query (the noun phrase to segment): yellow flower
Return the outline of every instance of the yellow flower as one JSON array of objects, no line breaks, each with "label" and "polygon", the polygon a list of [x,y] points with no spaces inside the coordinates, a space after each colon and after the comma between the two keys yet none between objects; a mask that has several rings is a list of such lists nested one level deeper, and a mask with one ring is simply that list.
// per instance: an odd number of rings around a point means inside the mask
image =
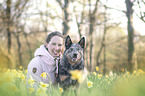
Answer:
[{"label": "yellow flower", "polygon": [[79,70],[72,70],[70,71],[71,77],[71,79],[74,80],[78,80],[78,81],[80,84],[83,80],[83,76],[81,71]]},{"label": "yellow flower", "polygon": [[98,78],[102,77],[102,74],[98,74]]},{"label": "yellow flower", "polygon": [[91,81],[87,81],[87,84],[88,88],[91,88],[93,84],[93,82]]},{"label": "yellow flower", "polygon": [[96,72],[93,72],[93,75],[96,76]]},{"label": "yellow flower", "polygon": [[45,80],[47,75],[44,71],[40,76],[41,77],[44,79],[45,77]]},{"label": "yellow flower", "polygon": [[108,81],[108,84],[110,84],[110,81]]},{"label": "yellow flower", "polygon": [[29,94],[30,94],[36,90],[33,88],[28,88],[29,92]]},{"label": "yellow flower", "polygon": [[24,72],[27,74],[28,70],[28,69]]},{"label": "yellow flower", "polygon": [[38,88],[36,91],[36,96],[48,96],[46,92],[47,88]]},{"label": "yellow flower", "polygon": [[99,71],[99,67],[96,67],[96,71]]},{"label": "yellow flower", "polygon": [[19,69],[22,69],[22,66],[19,66]]},{"label": "yellow flower", "polygon": [[32,86],[34,82],[35,82],[31,76],[30,75],[30,79],[28,79],[28,83],[31,87]]},{"label": "yellow flower", "polygon": [[137,70],[140,72],[138,73],[144,73],[142,69]]},{"label": "yellow flower", "polygon": [[107,75],[104,77],[109,78],[109,76]]},{"label": "yellow flower", "polygon": [[130,73],[131,72],[127,72],[128,76]]},{"label": "yellow flower", "polygon": [[23,73],[21,76],[22,81],[23,80],[25,79],[25,75]]},{"label": "yellow flower", "polygon": [[62,93],[63,91],[63,89],[59,87],[59,92]]},{"label": "yellow flower", "polygon": [[134,74],[136,74],[136,71],[133,71]]},{"label": "yellow flower", "polygon": [[42,88],[38,88],[36,91],[37,96],[38,95],[41,95],[43,93],[41,89]]},{"label": "yellow flower", "polygon": [[49,86],[50,85],[42,82],[40,82],[40,87],[44,87],[45,88]]}]

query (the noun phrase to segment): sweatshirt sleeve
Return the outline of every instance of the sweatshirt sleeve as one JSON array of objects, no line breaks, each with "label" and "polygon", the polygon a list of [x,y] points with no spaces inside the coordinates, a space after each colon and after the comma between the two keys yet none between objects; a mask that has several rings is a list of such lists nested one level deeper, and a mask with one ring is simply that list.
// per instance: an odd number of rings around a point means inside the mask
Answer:
[{"label": "sweatshirt sleeve", "polygon": [[[33,85],[35,89],[38,88],[38,83],[43,81],[41,77],[40,77],[42,72],[42,68],[41,63],[38,57],[35,57],[35,58],[31,60],[28,66],[27,80],[27,82],[28,86],[30,86],[29,82],[30,84],[29,80],[32,79],[33,79],[35,83]],[[32,78],[31,79],[31,77],[32,77]]]}]

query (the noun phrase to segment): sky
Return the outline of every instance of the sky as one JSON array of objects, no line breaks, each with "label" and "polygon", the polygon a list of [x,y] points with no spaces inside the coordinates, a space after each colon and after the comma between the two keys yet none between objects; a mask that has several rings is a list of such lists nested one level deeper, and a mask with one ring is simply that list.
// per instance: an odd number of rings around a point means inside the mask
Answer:
[{"label": "sky", "polygon": [[[110,10],[111,16],[111,17],[115,19],[116,17],[116,21],[121,21],[122,23],[121,22],[121,27],[125,28],[126,30],[127,28],[126,29],[127,25],[127,19],[124,13],[117,11],[113,9]],[[145,31],[144,33],[145,27],[145,23],[139,19],[136,15],[135,13],[133,16],[133,24],[134,30],[140,33],[140,35],[145,35]],[[107,4],[109,7],[116,8],[123,10],[127,11],[126,10],[125,0],[108,0],[108,3]],[[134,7],[135,12],[138,13],[139,13],[139,9],[136,7]]]},{"label": "sky", "polygon": [[[111,15],[111,18],[113,18],[115,22],[121,22],[121,25],[120,25],[124,30],[125,31],[127,32],[126,28],[127,26],[127,19],[124,13],[117,11],[113,9],[109,10],[107,10],[111,13],[110,17]],[[133,20],[134,30],[138,32],[142,35],[145,35],[144,29],[145,25],[145,23],[142,21],[134,14],[133,16]],[[122,10],[126,10],[125,1],[126,0],[108,0],[107,5],[108,6],[114,8],[120,9]],[[55,3],[54,1],[56,0],[48,0],[50,4],[50,1],[52,5],[55,5]],[[43,2],[45,5],[47,0],[41,0],[40,4],[43,5]],[[139,11],[137,7],[134,7],[136,12],[139,13]],[[45,6],[40,7],[44,10],[45,9],[47,10]],[[105,0],[101,0],[101,2],[107,1]],[[32,0],[36,2],[38,0]],[[60,12],[61,12],[61,10],[57,10]],[[1,0],[0,4],[2,2]],[[58,4],[57,8],[59,6]],[[53,6],[55,7],[57,6]],[[143,9],[145,9],[144,7]],[[73,30],[72,28],[71,30]],[[76,29],[75,31],[77,31]]]}]

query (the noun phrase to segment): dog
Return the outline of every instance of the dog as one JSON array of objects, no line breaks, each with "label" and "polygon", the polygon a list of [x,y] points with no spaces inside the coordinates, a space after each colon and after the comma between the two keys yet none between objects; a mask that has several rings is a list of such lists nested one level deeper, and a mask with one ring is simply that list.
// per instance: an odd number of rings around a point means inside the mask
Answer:
[{"label": "dog", "polygon": [[63,89],[64,91],[68,89],[70,86],[74,86],[75,85],[79,86],[79,84],[77,80],[72,80],[71,77],[70,70],[84,70],[84,65],[83,54],[83,50],[85,46],[85,39],[83,36],[81,39],[78,43],[72,43],[70,36],[69,35],[66,37],[65,46],[65,50],[63,54],[63,56],[60,62],[58,71],[59,79],[58,81],[60,85]]}]

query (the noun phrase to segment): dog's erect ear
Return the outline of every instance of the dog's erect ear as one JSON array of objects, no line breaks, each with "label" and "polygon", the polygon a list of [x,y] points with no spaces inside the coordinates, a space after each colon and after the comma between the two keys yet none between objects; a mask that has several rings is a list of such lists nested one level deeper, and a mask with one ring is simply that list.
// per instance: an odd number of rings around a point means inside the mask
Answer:
[{"label": "dog's erect ear", "polygon": [[68,49],[72,44],[72,42],[70,37],[69,34],[66,38],[65,45],[66,49]]},{"label": "dog's erect ear", "polygon": [[80,44],[83,49],[85,45],[85,38],[83,38],[85,37],[81,38],[81,40],[77,43]]}]

